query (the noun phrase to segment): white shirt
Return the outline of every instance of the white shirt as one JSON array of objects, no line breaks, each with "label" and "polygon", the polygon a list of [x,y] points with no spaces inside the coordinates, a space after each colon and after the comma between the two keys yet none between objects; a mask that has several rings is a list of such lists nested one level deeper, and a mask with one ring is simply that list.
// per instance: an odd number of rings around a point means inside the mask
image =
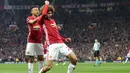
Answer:
[{"label": "white shirt", "polygon": [[96,51],[100,49],[100,43],[99,42],[95,42],[93,48],[94,51]]}]

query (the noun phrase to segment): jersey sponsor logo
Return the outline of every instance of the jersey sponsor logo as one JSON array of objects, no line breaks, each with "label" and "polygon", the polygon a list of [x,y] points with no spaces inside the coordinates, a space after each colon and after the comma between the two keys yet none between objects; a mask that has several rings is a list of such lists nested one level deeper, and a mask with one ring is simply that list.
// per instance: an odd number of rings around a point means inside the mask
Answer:
[{"label": "jersey sponsor logo", "polygon": [[39,30],[40,28],[40,26],[33,26],[34,31],[35,30]]}]

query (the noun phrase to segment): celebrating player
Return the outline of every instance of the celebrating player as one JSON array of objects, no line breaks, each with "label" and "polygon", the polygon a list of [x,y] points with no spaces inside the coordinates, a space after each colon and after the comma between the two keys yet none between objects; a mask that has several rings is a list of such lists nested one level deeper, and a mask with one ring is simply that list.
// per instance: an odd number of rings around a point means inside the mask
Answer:
[{"label": "celebrating player", "polygon": [[[26,48],[26,52],[25,53],[28,58],[28,71],[29,73],[33,73],[33,68],[34,56],[36,55],[38,60],[38,64],[39,72],[40,70],[43,66],[43,56],[42,47],[43,49],[42,42],[42,33],[43,29],[42,31],[42,25],[38,23],[40,23],[40,18],[41,20],[43,15],[44,17],[44,14],[41,16],[39,16],[39,9],[37,7],[33,7],[35,8],[32,8],[31,13],[32,15],[27,17],[27,22],[29,31],[28,38],[28,42]],[[44,12],[42,13],[47,13],[45,12],[48,5],[49,4],[48,1],[45,1],[45,7],[43,11]]]},{"label": "celebrating player", "polygon": [[[43,28],[45,33],[44,37],[45,35],[45,39],[48,45],[49,45],[48,48],[48,56],[47,65],[43,67],[39,73],[45,73],[51,69],[53,64],[53,61],[56,60],[59,54],[59,52],[66,56],[70,59],[71,62],[69,66],[68,67],[68,72],[66,73],[72,73],[75,68],[77,62],[77,58],[73,51],[64,43],[64,41],[69,42],[72,40],[69,38],[65,38],[61,37],[61,34],[60,36],[59,31],[56,24],[54,19],[51,18],[52,14],[53,16],[54,11],[55,11],[53,6],[49,5],[46,16],[44,17],[41,23],[43,23]],[[43,13],[44,5],[43,7],[42,5],[41,9],[42,15]]]}]

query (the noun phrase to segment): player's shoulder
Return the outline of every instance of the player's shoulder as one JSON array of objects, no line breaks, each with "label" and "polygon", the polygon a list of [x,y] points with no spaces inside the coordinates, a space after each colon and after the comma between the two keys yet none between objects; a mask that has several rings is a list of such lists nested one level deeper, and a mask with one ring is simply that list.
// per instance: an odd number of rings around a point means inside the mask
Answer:
[{"label": "player's shoulder", "polygon": [[52,22],[55,22],[55,19],[51,19]]},{"label": "player's shoulder", "polygon": [[28,16],[26,19],[27,22],[30,20],[36,19],[33,17],[35,16]]},{"label": "player's shoulder", "polygon": [[51,22],[54,24],[56,24],[56,21],[53,19],[51,19]]},{"label": "player's shoulder", "polygon": [[34,17],[32,16],[27,16],[27,20],[29,18],[30,19]]}]

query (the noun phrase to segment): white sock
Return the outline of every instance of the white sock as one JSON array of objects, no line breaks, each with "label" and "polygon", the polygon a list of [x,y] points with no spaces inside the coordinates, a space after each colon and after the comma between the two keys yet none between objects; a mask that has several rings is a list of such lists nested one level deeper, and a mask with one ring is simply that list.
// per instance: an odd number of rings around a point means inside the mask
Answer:
[{"label": "white sock", "polygon": [[74,65],[70,63],[68,67],[68,69],[67,73],[72,73],[74,71],[75,65]]},{"label": "white sock", "polygon": [[127,57],[125,63],[127,63],[128,59]]},{"label": "white sock", "polygon": [[45,69],[43,67],[38,73],[43,73],[41,72]]},{"label": "white sock", "polygon": [[33,73],[33,63],[28,63],[28,73]]},{"label": "white sock", "polygon": [[40,71],[44,65],[43,61],[38,61],[38,72],[40,72]]}]

